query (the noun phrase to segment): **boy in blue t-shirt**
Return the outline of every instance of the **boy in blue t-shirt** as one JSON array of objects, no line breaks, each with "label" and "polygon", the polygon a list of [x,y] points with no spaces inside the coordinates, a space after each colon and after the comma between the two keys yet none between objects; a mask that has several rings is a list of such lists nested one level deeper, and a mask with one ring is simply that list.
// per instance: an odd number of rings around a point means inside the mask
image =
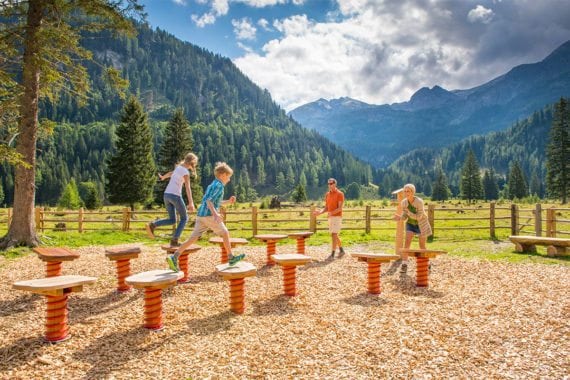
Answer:
[{"label": "boy in blue t-shirt", "polygon": [[194,229],[189,239],[184,242],[173,254],[167,257],[167,261],[171,270],[175,271],[179,271],[178,264],[178,260],[180,253],[193,244],[200,238],[203,233],[209,229],[219,236],[223,238],[224,246],[228,255],[230,265],[234,265],[245,257],[246,254],[232,255],[229,232],[223,221],[222,217],[219,213],[220,205],[229,203],[233,204],[236,200],[235,196],[231,196],[229,200],[223,201],[224,187],[230,180],[233,173],[231,167],[224,162],[217,162],[214,171],[215,179],[208,187],[204,195],[200,206],[198,210]]}]

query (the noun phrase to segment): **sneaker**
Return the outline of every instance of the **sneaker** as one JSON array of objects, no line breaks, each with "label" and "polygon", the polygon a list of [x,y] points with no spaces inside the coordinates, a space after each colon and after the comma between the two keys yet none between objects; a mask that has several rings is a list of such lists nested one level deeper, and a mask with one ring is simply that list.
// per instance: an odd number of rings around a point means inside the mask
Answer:
[{"label": "sneaker", "polygon": [[176,247],[180,246],[179,239],[177,238],[172,238],[170,241],[170,246],[172,247]]},{"label": "sneaker", "polygon": [[155,227],[154,223],[151,222],[146,225],[146,230],[147,234],[151,239],[155,239],[154,231],[156,227]]},{"label": "sneaker", "polygon": [[233,266],[245,258],[245,254],[234,255],[230,254],[228,258],[229,265],[232,266]]},{"label": "sneaker", "polygon": [[167,256],[166,260],[168,264],[170,269],[175,272],[179,272],[180,270],[178,266],[178,261],[174,255],[170,255],[168,256]]},{"label": "sneaker", "polygon": [[343,248],[341,247],[340,246],[339,253],[339,258],[343,256],[344,256],[345,252]]},{"label": "sneaker", "polygon": [[407,273],[408,265],[407,263],[403,263],[401,266],[400,271],[402,273]]}]

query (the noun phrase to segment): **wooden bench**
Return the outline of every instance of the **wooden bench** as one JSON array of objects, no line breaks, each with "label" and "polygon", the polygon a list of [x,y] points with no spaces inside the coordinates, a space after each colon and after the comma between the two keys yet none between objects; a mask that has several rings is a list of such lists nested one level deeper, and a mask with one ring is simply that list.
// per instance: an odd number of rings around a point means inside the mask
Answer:
[{"label": "wooden bench", "polygon": [[428,287],[429,279],[429,259],[434,258],[441,254],[447,254],[447,251],[425,249],[401,248],[400,253],[407,253],[412,256],[416,257],[416,287]]},{"label": "wooden bench", "polygon": [[225,280],[230,281],[230,307],[231,311],[237,314],[243,314],[245,309],[245,291],[244,286],[246,277],[255,276],[257,271],[254,265],[247,262],[241,261],[232,266],[226,263],[222,264],[216,266],[216,272]]},{"label": "wooden bench", "polygon": [[284,294],[288,296],[294,296],[298,294],[296,287],[296,267],[300,265],[305,265],[312,261],[311,257],[301,254],[278,254],[272,256],[273,260],[282,267],[283,271],[283,276]]},{"label": "wooden bench", "polygon": [[529,236],[509,236],[509,238],[515,245],[516,252],[523,252],[536,253],[536,245],[542,245],[547,247],[547,256],[565,256],[568,252],[568,247],[570,247],[570,239],[564,238]]},{"label": "wooden bench", "polygon": [[[192,246],[187,247],[184,251],[180,253],[179,257],[178,262],[179,267],[183,274],[182,278],[178,280],[178,283],[186,283],[190,281],[189,276],[188,259],[188,255],[191,253],[196,252],[202,248],[201,246],[194,244],[190,245]],[[166,251],[167,254],[172,254],[180,247],[168,245],[162,245],[161,248]]]},{"label": "wooden bench", "polygon": [[135,247],[131,248],[114,248],[106,249],[105,254],[108,259],[116,262],[117,279],[118,281],[117,288],[117,292],[121,293],[129,291],[132,287],[130,285],[126,284],[125,279],[126,277],[130,276],[130,259],[138,258],[141,251],[140,247]]},{"label": "wooden bench", "polygon": [[401,257],[397,255],[393,255],[378,253],[351,253],[351,256],[356,258],[360,261],[366,262],[368,265],[367,271],[368,273],[368,292],[371,294],[381,294],[381,264],[396,260]]},{"label": "wooden bench", "polygon": [[303,231],[301,232],[297,232],[288,234],[288,237],[296,240],[297,242],[297,249],[296,253],[304,255],[305,253],[305,240],[310,237],[313,233],[314,232],[307,231]]},{"label": "wooden bench", "polygon": [[276,254],[276,245],[277,241],[287,238],[287,235],[279,234],[262,234],[254,236],[255,238],[262,241],[266,243],[266,252],[267,254],[266,265],[271,266],[276,264],[271,257],[272,255]]},{"label": "wooden bench", "polygon": [[183,272],[174,272],[170,270],[154,270],[136,274],[125,278],[126,283],[140,289],[144,289],[144,327],[151,330],[159,331],[164,328],[163,322],[162,299],[162,290],[176,285],[178,280],[183,277]]},{"label": "wooden bench", "polygon": [[68,301],[68,294],[75,292],[79,292],[83,290],[83,285],[94,283],[97,279],[93,277],[80,276],[76,275],[68,275],[66,276],[55,276],[39,279],[20,281],[13,284],[14,289],[22,290],[46,296],[47,302],[47,306],[45,330],[45,341],[53,343],[61,342],[70,338],[68,323],[68,311],[67,307]]},{"label": "wooden bench", "polygon": [[62,271],[62,261],[71,261],[76,259],[81,256],[77,253],[67,248],[55,247],[36,247],[32,249],[38,256],[42,261],[46,262],[46,273],[47,277],[61,276]]},{"label": "wooden bench", "polygon": [[[223,238],[218,236],[209,239],[210,244],[211,243],[220,245],[221,249],[221,263],[223,264],[228,263],[228,252],[227,252],[223,243]],[[242,238],[230,238],[230,245],[232,249],[240,245],[245,245],[249,243],[246,239]]]}]

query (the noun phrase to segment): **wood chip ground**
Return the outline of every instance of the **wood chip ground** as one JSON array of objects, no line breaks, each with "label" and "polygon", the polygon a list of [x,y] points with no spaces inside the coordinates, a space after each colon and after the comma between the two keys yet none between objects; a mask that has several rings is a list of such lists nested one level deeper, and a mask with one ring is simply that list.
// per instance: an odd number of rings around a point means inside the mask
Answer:
[{"label": "wood chip ground", "polygon": [[[214,273],[220,257],[218,247],[210,246],[190,255],[190,283],[164,291],[164,331],[154,332],[143,329],[143,293],[139,290],[117,295],[114,263],[105,258],[104,247],[79,248],[80,260],[63,263],[63,273],[98,277],[98,281],[80,293],[71,294],[69,302],[71,339],[56,345],[42,343],[46,305],[43,297],[10,289],[14,281],[45,277],[45,265],[34,253],[18,260],[0,260],[0,379],[377,379],[381,378],[434,379],[450,378],[561,379],[570,377],[570,267],[561,265],[515,264],[441,256],[433,261],[429,289],[415,288],[415,263],[411,261],[408,276],[401,276],[395,265],[383,265],[382,295],[368,295],[366,265],[349,256],[327,262],[329,248],[308,246],[306,251],[318,261],[297,270],[298,297],[283,296],[282,272],[279,266],[265,268],[265,246],[240,247],[234,251],[247,253],[247,260],[258,268],[257,276],[246,279],[246,310],[242,316],[229,312],[229,286]],[[141,256],[131,262],[132,273],[166,268],[165,255],[158,246],[142,246]],[[294,244],[277,247],[279,253],[294,253]],[[346,251],[367,250],[366,246],[351,246]]]}]

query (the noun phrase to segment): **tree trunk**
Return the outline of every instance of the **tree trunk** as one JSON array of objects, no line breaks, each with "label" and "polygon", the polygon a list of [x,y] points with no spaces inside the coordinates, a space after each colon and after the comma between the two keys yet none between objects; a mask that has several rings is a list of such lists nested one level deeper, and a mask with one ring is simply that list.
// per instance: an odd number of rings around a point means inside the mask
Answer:
[{"label": "tree trunk", "polygon": [[41,0],[30,0],[29,4],[25,37],[22,75],[23,93],[20,103],[20,119],[18,129],[20,133],[17,140],[16,150],[30,166],[25,168],[21,165],[16,166],[15,173],[13,215],[8,233],[0,243],[0,247],[5,248],[17,245],[35,246],[40,243],[35,229],[34,207],[35,203],[35,180],[36,158],[36,147],[38,124],[38,106],[40,86],[40,65],[38,61],[39,49],[39,42],[38,35],[42,21],[43,4]]}]

